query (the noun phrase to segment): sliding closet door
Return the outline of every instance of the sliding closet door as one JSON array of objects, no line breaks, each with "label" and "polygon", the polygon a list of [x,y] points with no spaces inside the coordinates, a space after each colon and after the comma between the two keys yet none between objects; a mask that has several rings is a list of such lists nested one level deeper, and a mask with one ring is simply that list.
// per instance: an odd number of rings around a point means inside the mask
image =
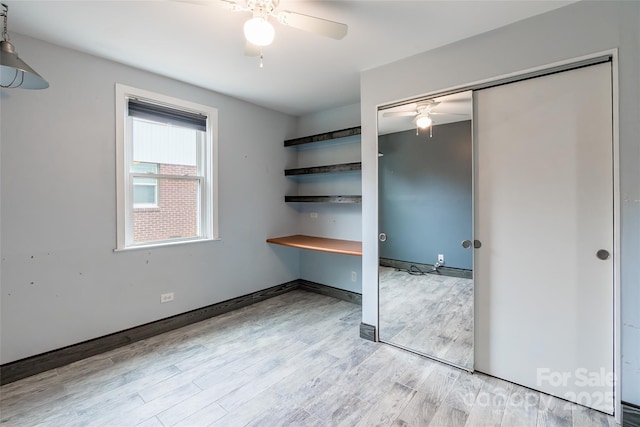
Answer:
[{"label": "sliding closet door", "polygon": [[475,237],[483,245],[475,251],[476,314],[475,369],[501,378],[609,413],[613,413],[613,204],[611,64],[606,63],[482,90],[475,93],[474,143],[476,148]]}]

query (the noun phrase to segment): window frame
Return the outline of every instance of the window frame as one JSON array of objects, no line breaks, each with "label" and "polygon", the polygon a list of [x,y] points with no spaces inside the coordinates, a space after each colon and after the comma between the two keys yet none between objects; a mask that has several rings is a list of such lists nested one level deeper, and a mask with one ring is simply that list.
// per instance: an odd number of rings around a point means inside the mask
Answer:
[{"label": "window frame", "polygon": [[[216,108],[121,84],[115,83],[116,135],[116,247],[113,251],[118,251],[206,241],[219,240],[218,217],[218,112]],[[132,177],[137,174],[129,172],[128,167],[132,160],[133,150],[131,126],[129,126],[128,101],[132,98],[159,105],[201,114],[206,116],[206,130],[203,134],[204,139],[201,150],[198,150],[198,155],[203,157],[203,171],[204,183],[200,186],[199,235],[191,238],[163,240],[140,243],[133,242],[133,210],[139,208],[134,206]],[[171,175],[171,179],[180,177]]]}]

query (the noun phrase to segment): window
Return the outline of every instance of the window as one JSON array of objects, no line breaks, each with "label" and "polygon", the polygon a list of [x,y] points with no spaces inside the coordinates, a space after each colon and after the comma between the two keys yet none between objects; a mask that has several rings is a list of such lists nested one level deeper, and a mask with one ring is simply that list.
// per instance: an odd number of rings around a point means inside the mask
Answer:
[{"label": "window", "polygon": [[[139,208],[154,208],[158,207],[158,182],[157,178],[152,178],[145,176],[147,175],[154,176],[158,174],[158,164],[138,162],[134,161],[131,166],[131,171],[133,174],[133,205],[134,209]],[[136,175],[141,173],[143,176]]]},{"label": "window", "polygon": [[216,147],[217,109],[117,84],[116,88],[117,138],[117,220],[117,249],[125,249],[213,239],[217,238]]}]

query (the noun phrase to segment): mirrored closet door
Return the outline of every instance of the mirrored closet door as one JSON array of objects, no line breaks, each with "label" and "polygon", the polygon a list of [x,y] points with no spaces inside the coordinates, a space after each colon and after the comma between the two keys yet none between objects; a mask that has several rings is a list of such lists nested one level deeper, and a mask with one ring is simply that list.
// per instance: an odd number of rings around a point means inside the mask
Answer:
[{"label": "mirrored closet door", "polygon": [[379,225],[379,339],[384,342],[467,369],[473,370],[474,294],[472,273],[473,259],[473,203],[472,98],[471,90],[440,97],[421,99],[379,109],[378,115]]}]

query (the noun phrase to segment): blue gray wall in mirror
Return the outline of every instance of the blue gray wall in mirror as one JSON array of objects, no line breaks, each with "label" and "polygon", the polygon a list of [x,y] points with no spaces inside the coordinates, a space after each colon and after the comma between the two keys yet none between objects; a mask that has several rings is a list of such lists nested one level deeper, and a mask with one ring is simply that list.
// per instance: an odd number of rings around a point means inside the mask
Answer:
[{"label": "blue gray wall in mirror", "polygon": [[438,254],[445,254],[445,266],[472,270],[472,251],[461,248],[461,241],[472,238],[472,140],[471,120],[434,126],[432,137],[429,136],[429,129],[417,135],[415,129],[379,136],[379,151],[384,155],[379,158],[379,231],[387,234],[387,241],[380,244],[380,257],[425,264],[435,264]]}]

